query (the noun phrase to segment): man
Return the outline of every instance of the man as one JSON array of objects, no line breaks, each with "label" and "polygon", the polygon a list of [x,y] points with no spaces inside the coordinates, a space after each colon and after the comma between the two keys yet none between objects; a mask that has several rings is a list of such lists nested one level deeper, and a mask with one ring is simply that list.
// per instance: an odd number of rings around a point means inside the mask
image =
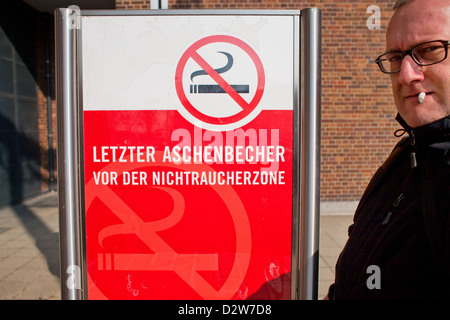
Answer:
[{"label": "man", "polygon": [[[450,0],[399,0],[395,6],[395,10],[388,27],[386,37],[386,52],[376,60],[381,70],[390,76],[394,98],[398,111],[397,119],[409,136],[400,141],[386,161],[373,177],[362,197],[349,230],[349,239],[337,261],[335,283],[329,288],[328,299],[450,299],[450,221],[448,217],[450,209],[450,60],[447,56],[450,37]],[[422,91],[425,95],[423,101],[418,100]]]}]

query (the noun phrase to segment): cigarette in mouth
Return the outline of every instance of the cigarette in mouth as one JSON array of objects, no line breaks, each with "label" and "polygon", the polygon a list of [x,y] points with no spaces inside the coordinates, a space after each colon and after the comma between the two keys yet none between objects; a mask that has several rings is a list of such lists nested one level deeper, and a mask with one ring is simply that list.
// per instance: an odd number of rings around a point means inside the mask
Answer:
[{"label": "cigarette in mouth", "polygon": [[425,98],[426,94],[425,92],[421,92],[418,96],[418,101],[419,103],[423,103]]}]

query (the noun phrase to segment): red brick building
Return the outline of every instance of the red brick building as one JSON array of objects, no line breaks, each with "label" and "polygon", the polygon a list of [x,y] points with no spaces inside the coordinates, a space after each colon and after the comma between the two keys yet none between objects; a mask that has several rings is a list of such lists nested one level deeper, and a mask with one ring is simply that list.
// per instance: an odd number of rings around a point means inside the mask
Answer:
[{"label": "red brick building", "polygon": [[[292,9],[297,10],[308,7],[319,7],[322,11],[322,130],[321,153],[321,201],[351,201],[358,200],[373,173],[388,155],[398,139],[392,134],[399,126],[394,119],[396,111],[391,92],[389,77],[380,73],[373,61],[384,49],[384,36],[395,0],[325,0],[309,1],[287,0],[171,0],[165,1],[169,9]],[[17,167],[16,162],[5,156],[0,157],[0,177],[4,182],[0,184],[0,194],[9,194],[0,199],[0,206],[25,197],[54,188],[53,181],[57,177],[54,158],[56,146],[54,71],[53,9],[62,6],[62,1],[7,0],[0,15],[0,63],[11,67],[11,76],[7,73],[9,69],[0,69],[0,116],[6,114],[6,108],[14,106],[11,129],[0,128],[3,141],[0,145],[1,154],[10,153],[17,158],[24,159],[22,167],[15,175],[10,174],[13,167]],[[82,9],[105,9],[132,10],[150,9],[150,0],[74,0],[66,5],[77,5]],[[6,142],[11,137],[24,136],[35,152],[32,156],[24,157],[28,152],[16,151],[11,153],[12,145]],[[17,83],[23,80],[23,75],[16,70],[27,69],[29,85],[34,83],[35,90],[32,94],[24,95],[19,92]],[[380,8],[380,29],[368,29],[367,22],[373,13],[368,8],[374,4]],[[24,112],[20,107],[25,100],[30,117],[23,117],[32,129],[22,128],[20,117]],[[26,186],[31,180],[38,186],[25,192]],[[12,188],[13,181],[21,178],[22,182]],[[7,47],[7,55],[1,49]]]}]

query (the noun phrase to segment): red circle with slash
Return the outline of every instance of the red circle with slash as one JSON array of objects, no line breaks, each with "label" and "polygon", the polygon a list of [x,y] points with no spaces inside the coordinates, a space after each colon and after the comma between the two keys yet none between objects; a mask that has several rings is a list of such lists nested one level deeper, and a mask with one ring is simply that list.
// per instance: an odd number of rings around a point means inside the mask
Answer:
[{"label": "red circle with slash", "polygon": [[[175,80],[176,90],[179,98],[185,109],[195,118],[206,123],[217,125],[223,125],[235,123],[247,117],[258,105],[262,97],[265,84],[265,77],[262,62],[254,50],[245,42],[235,37],[224,35],[216,35],[203,38],[191,45],[182,56],[178,64],[176,71]],[[198,54],[197,50],[209,44],[218,42],[228,43],[238,47],[248,54],[256,67],[257,75],[257,86],[255,94],[252,100],[248,103],[224,79]],[[214,117],[206,115],[195,108],[187,98],[183,86],[182,77],[186,64],[189,59],[193,59],[239,106],[243,110],[233,115],[225,117]]]}]

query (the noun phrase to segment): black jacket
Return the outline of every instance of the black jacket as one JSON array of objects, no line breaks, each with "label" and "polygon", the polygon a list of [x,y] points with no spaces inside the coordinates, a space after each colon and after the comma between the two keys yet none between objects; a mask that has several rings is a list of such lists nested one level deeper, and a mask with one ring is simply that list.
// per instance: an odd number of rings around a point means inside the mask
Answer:
[{"label": "black jacket", "polygon": [[[354,222],[349,228],[349,238],[337,261],[335,282],[329,289],[329,299],[450,299],[450,225],[448,217],[450,209],[450,116],[425,126],[414,129],[409,128],[400,116],[396,118],[410,135],[399,142],[385,162],[374,175],[363,195],[354,216]],[[368,289],[367,280],[374,272],[368,269],[372,264],[379,267],[381,289]]]}]

